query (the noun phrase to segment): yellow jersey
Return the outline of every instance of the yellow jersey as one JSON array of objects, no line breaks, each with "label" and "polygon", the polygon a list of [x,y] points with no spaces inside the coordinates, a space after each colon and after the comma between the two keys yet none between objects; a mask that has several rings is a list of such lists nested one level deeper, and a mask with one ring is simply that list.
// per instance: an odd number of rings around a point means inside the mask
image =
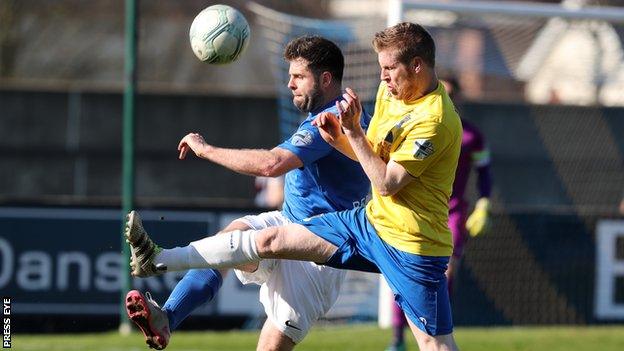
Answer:
[{"label": "yellow jersey", "polygon": [[387,90],[386,83],[382,82],[378,90],[374,115],[367,131],[367,137],[376,153],[387,163],[391,160],[400,164],[414,179],[393,196],[381,196],[373,187],[371,201],[367,204],[366,212],[369,220],[383,240],[394,247],[403,251],[426,256],[450,256],[453,248],[452,238],[448,225],[448,203],[451,193],[462,142],[462,128],[460,117],[441,83],[433,92],[408,103],[395,99]]}]

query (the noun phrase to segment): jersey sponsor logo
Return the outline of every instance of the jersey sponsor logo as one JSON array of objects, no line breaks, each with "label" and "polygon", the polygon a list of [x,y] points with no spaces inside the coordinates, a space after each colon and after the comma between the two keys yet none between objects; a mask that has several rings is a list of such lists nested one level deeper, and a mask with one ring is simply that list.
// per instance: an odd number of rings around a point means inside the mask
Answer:
[{"label": "jersey sponsor logo", "polygon": [[313,140],[313,136],[311,131],[307,130],[300,130],[295,133],[291,139],[290,143],[296,146],[306,146],[311,144]]},{"label": "jersey sponsor logo", "polygon": [[366,205],[370,199],[370,197],[368,194],[367,196],[363,198],[359,201],[354,201],[353,204],[353,208],[357,208],[362,207]]},{"label": "jersey sponsor logo", "polygon": [[387,163],[390,158],[390,153],[392,149],[398,149],[400,146],[400,144],[393,148],[393,144],[396,140],[396,136],[400,136],[402,128],[404,124],[412,119],[412,114],[408,113],[388,131],[384,139],[377,143],[377,147],[376,149],[378,154],[383,161]]},{"label": "jersey sponsor logo", "polygon": [[384,142],[389,143],[387,144],[392,144],[392,143],[394,140],[394,135],[393,130],[390,130],[386,135],[385,139],[384,137]]},{"label": "jersey sponsor logo", "polygon": [[293,323],[289,320],[286,320],[285,323],[286,326],[300,331],[302,330],[298,327],[292,324]]},{"label": "jersey sponsor logo", "polygon": [[432,143],[428,140],[423,139],[419,139],[415,141],[415,146],[414,157],[418,160],[423,160],[425,159],[434,153],[434,147]]},{"label": "jersey sponsor logo", "polygon": [[394,142],[395,138],[395,134],[397,135],[401,133],[401,128],[405,123],[411,119],[411,114],[407,114],[389,130],[384,139],[384,141],[390,144]]}]

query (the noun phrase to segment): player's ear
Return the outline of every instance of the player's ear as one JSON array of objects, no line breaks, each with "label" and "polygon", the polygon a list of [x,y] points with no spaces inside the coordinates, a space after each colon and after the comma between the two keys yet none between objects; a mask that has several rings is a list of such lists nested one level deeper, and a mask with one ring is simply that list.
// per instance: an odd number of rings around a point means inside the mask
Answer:
[{"label": "player's ear", "polygon": [[421,58],[417,56],[412,59],[411,68],[413,69],[414,73],[420,73],[422,69],[424,63],[422,59],[423,58]]},{"label": "player's ear", "polygon": [[320,79],[320,83],[323,88],[326,88],[330,86],[333,80],[333,78],[332,74],[328,71],[325,71],[321,73]]}]

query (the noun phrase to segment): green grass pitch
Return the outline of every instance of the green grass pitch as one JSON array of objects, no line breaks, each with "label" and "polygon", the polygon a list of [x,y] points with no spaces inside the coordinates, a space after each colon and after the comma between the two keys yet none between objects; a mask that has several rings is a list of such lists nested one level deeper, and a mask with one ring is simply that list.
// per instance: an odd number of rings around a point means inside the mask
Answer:
[{"label": "green grass pitch", "polygon": [[[493,328],[456,328],[456,338],[461,350],[518,351],[573,351],[577,350],[600,351],[621,351],[624,344],[624,326],[601,326],[599,327],[515,327]],[[47,335],[32,335],[18,334],[12,336],[13,350],[36,351],[62,350],[67,351],[135,351],[148,350],[140,333],[136,331],[129,336],[121,336],[115,332],[95,334]],[[348,351],[383,351],[390,339],[391,331],[382,330],[373,325],[362,325],[332,326],[316,327],[296,349],[300,351],[321,351],[325,350]],[[221,351],[255,350],[255,343],[258,335],[257,331],[208,332],[181,332],[175,333],[167,350],[176,351],[198,351],[202,350]],[[409,350],[418,350],[412,337],[409,337]]]}]

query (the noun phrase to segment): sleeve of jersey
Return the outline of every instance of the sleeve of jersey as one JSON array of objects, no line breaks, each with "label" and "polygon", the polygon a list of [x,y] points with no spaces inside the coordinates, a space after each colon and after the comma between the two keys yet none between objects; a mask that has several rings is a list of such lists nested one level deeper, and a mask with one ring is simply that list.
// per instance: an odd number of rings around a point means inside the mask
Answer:
[{"label": "sleeve of jersey", "polygon": [[325,142],[322,138],[317,128],[307,123],[299,128],[291,137],[279,145],[277,147],[293,152],[302,162],[305,165],[312,163],[328,154],[332,151],[332,146]]},{"label": "sleeve of jersey", "polygon": [[407,135],[399,147],[390,155],[390,159],[402,165],[411,176],[419,177],[427,167],[439,157],[443,150],[447,148],[450,142],[450,134],[443,126],[438,123],[432,122],[423,122],[415,125]]}]

